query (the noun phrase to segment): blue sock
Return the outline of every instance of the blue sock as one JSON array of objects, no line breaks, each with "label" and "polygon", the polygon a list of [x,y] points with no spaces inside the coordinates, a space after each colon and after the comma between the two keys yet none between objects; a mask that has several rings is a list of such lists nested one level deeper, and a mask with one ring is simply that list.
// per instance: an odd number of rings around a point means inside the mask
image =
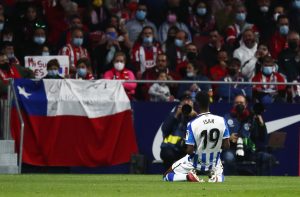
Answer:
[{"label": "blue sock", "polygon": [[165,181],[173,182],[174,177],[175,173],[173,172],[171,172],[167,174],[166,175],[164,178]]}]

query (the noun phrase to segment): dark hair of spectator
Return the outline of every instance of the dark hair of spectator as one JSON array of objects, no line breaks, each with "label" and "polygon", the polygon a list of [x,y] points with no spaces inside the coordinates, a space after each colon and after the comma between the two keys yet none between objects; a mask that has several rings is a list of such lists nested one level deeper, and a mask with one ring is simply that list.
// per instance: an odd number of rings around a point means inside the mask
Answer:
[{"label": "dark hair of spectator", "polygon": [[57,66],[55,67],[60,68],[60,65],[57,59],[52,59],[48,61],[47,65],[47,69],[52,66]]},{"label": "dark hair of spectator", "polygon": [[[138,37],[136,41],[138,43],[142,43],[143,41],[143,34],[146,29],[151,29],[151,30],[154,35],[154,29],[150,26],[147,26],[143,27],[143,28]],[[155,38],[153,36],[153,44],[155,42]]]},{"label": "dark hair of spectator", "polygon": [[83,34],[83,32],[82,28],[77,27],[73,27],[75,28],[72,28],[71,33],[72,37],[73,37],[76,31],[81,31]]},{"label": "dark hair of spectator", "polygon": [[268,55],[264,57],[262,61],[264,63],[262,64],[269,62],[274,62],[275,60],[269,55]]},{"label": "dark hair of spectator", "polygon": [[80,65],[82,63],[84,63],[87,67],[88,68],[92,67],[91,66],[90,60],[88,58],[84,57],[82,58],[81,58],[77,61],[76,66],[77,68],[79,64]]},{"label": "dark hair of spectator", "polygon": [[[193,5],[193,14],[194,12],[197,16],[198,17],[204,18],[206,19],[210,19],[211,15],[212,12],[211,7],[207,2],[208,1],[202,0],[196,0]],[[200,5],[198,4],[202,3],[206,5],[206,9],[207,11],[205,15],[204,16],[200,16],[196,14],[197,12],[198,5]]]},{"label": "dark hair of spectator", "polygon": [[75,19],[79,19],[82,20],[80,16],[76,14],[72,14],[74,15],[69,16],[69,22],[71,22]]},{"label": "dark hair of spectator", "polygon": [[241,66],[241,61],[237,58],[231,58],[228,62],[228,66],[229,66],[233,64],[239,64],[237,65]]},{"label": "dark hair of spectator", "polygon": [[177,34],[181,32],[183,32],[185,34],[185,38],[187,41],[188,37],[188,33],[186,31],[179,29],[177,33]]},{"label": "dark hair of spectator", "polygon": [[121,51],[117,51],[114,56],[113,61],[115,60],[117,56],[123,56],[124,57],[124,61],[126,65],[126,54],[125,53]]},{"label": "dark hair of spectator", "polygon": [[148,9],[148,7],[145,1],[139,1],[138,6],[138,7],[141,6],[146,6]]},{"label": "dark hair of spectator", "polygon": [[282,19],[286,19],[285,18],[289,20],[288,16],[284,14],[280,14],[282,15],[279,15],[276,22],[277,22],[278,25],[280,23],[278,22]]}]

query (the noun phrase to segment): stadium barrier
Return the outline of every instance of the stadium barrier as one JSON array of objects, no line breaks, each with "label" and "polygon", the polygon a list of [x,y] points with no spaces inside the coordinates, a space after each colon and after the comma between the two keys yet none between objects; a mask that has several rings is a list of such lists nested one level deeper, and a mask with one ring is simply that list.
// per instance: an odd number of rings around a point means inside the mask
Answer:
[{"label": "stadium barrier", "polygon": [[[132,81],[127,81],[125,82],[144,83],[152,83],[161,82],[173,84],[176,83],[188,83],[221,84],[255,84],[276,85],[300,85],[300,83],[277,83],[273,82],[265,83],[240,82],[234,82],[212,81],[167,81],[147,80],[130,80]],[[135,122],[134,123],[136,126],[137,138],[140,151],[141,154],[145,156],[148,161],[151,160],[151,162],[156,160],[160,161],[156,157],[153,152],[149,153],[149,146],[148,147],[145,151],[143,146],[147,144],[148,146],[149,142],[148,143],[144,143],[138,142],[145,139],[145,136],[142,137],[138,135],[143,135],[148,132],[143,129],[140,128],[139,121],[137,118],[139,116],[135,114],[134,118]],[[153,108],[153,105],[163,106],[167,105],[164,115],[167,115],[168,111],[170,111],[171,108],[175,106],[175,103],[153,103],[149,102],[150,108],[155,109],[158,109],[155,107]],[[3,123],[3,127],[8,129],[3,129],[9,131],[9,121],[4,118],[2,118],[6,116],[1,115],[1,122]],[[15,90],[13,90],[12,95],[8,97],[8,104],[4,105],[5,101],[3,101],[2,105],[0,106],[11,106],[10,104],[15,96]],[[160,125],[162,120],[163,120],[163,116],[160,116],[160,120],[155,116],[151,117],[144,117],[143,116],[144,120],[149,120],[149,118],[154,118],[156,122],[160,121]],[[229,110],[230,104],[229,104],[221,109],[219,113],[223,114]],[[298,159],[297,164],[300,162],[299,150],[297,148],[297,154],[295,154],[295,150],[294,148],[293,155]],[[133,110],[140,109],[142,108],[137,107],[133,107],[139,105],[142,103],[136,102],[132,102]],[[155,144],[155,137],[151,136],[149,139],[150,143]],[[155,129],[152,124],[152,126],[149,126],[148,130],[150,129],[155,130],[151,132],[152,135],[156,133]],[[292,172],[290,171],[287,173],[284,174],[291,174],[295,175],[295,171],[293,168]],[[294,133],[292,137],[294,140],[295,138],[299,140],[299,136],[298,135],[295,137]],[[20,154],[19,157],[19,163],[21,163],[22,159],[22,154]],[[293,108],[297,110],[299,105],[295,105]],[[9,138],[10,137],[5,134],[5,138]],[[22,150],[22,147],[20,143],[20,150]],[[20,116],[20,121],[22,118],[21,113]],[[297,166],[297,175],[298,173],[298,164]],[[9,114],[9,112],[5,112],[3,113]],[[159,148],[159,144],[155,145]],[[298,132],[299,127],[298,125],[297,130]],[[21,138],[24,137],[22,133]],[[298,141],[296,144],[298,145],[299,143]],[[163,108],[159,107],[158,108],[162,109]],[[22,129],[22,124],[20,128]],[[296,143],[294,141],[293,144],[295,144]],[[140,122],[144,122],[145,121],[140,121]],[[216,104],[217,106],[220,104]],[[282,154],[281,152],[281,156],[282,158]],[[20,167],[20,171],[21,173],[21,169]],[[138,114],[141,115],[142,113]],[[17,108],[19,108],[18,105]],[[0,108],[3,109],[3,107]],[[145,125],[142,126],[145,127]],[[289,104],[292,105],[294,104]]]}]

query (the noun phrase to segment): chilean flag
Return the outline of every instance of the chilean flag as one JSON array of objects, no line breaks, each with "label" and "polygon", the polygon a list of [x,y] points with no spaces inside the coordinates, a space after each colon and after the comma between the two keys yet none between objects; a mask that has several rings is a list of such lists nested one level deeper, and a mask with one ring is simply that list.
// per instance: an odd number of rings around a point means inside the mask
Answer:
[{"label": "chilean flag", "polygon": [[[129,162],[132,154],[138,153],[137,146],[132,117],[130,102],[122,85],[121,81],[113,80],[101,80],[93,81],[64,79],[60,80],[56,79],[47,79],[38,81],[34,81],[26,79],[16,79],[13,84],[15,88],[25,124],[23,154],[23,162],[33,165],[44,166],[85,166],[89,167],[104,166],[109,166]],[[20,125],[15,106],[12,108],[11,125],[12,135],[16,141],[16,146],[19,147],[20,131]]]}]

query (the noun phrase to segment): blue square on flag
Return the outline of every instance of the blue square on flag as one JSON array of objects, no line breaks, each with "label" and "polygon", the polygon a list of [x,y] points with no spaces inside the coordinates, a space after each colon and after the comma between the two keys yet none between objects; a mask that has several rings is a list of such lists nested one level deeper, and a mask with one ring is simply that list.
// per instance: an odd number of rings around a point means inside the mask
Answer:
[{"label": "blue square on flag", "polygon": [[40,116],[47,115],[47,102],[45,90],[43,80],[37,81],[35,81],[27,79],[15,79],[14,81],[14,85],[19,102],[21,106],[28,114],[33,115],[38,115]]}]

